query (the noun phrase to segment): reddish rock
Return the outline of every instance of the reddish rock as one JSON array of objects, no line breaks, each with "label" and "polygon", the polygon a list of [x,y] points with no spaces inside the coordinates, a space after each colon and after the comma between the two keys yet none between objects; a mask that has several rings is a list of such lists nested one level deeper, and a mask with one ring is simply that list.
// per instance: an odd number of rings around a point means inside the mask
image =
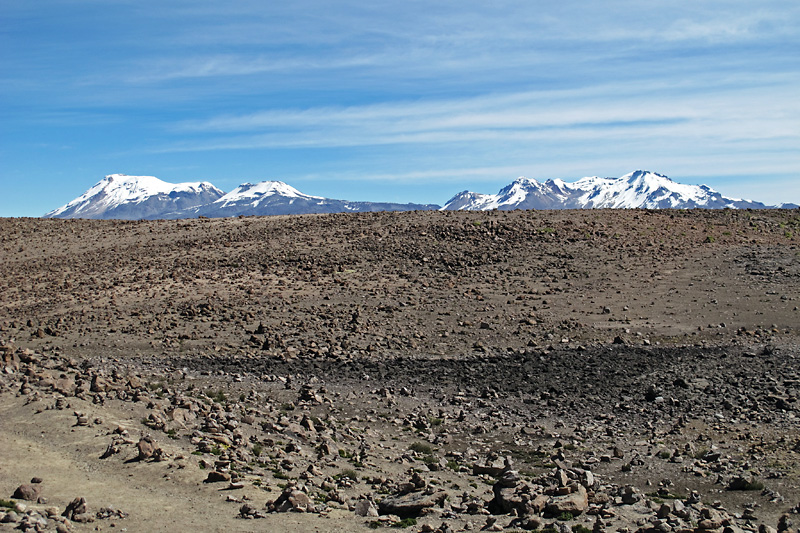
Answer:
[{"label": "reddish rock", "polygon": [[40,485],[32,483],[30,484],[23,484],[18,487],[13,494],[11,498],[35,502],[38,500],[41,490]]}]

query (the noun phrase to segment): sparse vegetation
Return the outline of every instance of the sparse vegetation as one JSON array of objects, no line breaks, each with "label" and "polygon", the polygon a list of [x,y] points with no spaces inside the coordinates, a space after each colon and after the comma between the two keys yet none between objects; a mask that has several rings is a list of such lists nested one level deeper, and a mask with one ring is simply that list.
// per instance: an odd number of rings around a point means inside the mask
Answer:
[{"label": "sparse vegetation", "polygon": [[432,446],[428,444],[419,442],[414,442],[409,446],[409,450],[422,454],[426,455],[430,455],[434,453],[434,450]]},{"label": "sparse vegetation", "polygon": [[352,469],[345,469],[333,478],[339,480],[345,478],[355,482],[359,479],[358,473]]},{"label": "sparse vegetation", "polygon": [[225,393],[222,389],[215,390],[217,391],[210,390],[206,392],[207,397],[211,400],[217,403],[223,404],[227,401],[227,397]]}]

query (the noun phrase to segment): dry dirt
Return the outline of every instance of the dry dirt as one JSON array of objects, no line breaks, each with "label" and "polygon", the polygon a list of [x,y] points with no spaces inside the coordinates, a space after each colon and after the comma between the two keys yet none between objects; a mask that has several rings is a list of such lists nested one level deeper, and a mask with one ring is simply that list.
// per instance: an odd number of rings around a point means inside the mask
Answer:
[{"label": "dry dirt", "polygon": [[[23,219],[0,219],[0,499],[26,506],[3,530],[65,508],[75,497],[85,497],[92,523],[40,521],[44,529],[155,531],[354,531],[417,522],[408,530],[593,529],[600,531],[745,531],[779,527],[779,517],[800,508],[800,211],[602,211],[422,212],[133,222]],[[272,512],[265,504],[293,491],[309,498],[303,512]],[[388,511],[385,506],[394,496],[437,499],[427,510]],[[588,493],[584,506],[567,516],[551,507],[560,496]],[[40,503],[11,497],[17,487],[39,476]],[[364,498],[374,502],[382,517],[357,516],[352,507]],[[159,453],[140,454],[136,445],[147,435]],[[110,505],[127,516],[98,519],[95,513]],[[214,470],[227,479],[204,483]],[[752,490],[734,490],[737,478]],[[548,510],[530,503],[539,495]]]}]

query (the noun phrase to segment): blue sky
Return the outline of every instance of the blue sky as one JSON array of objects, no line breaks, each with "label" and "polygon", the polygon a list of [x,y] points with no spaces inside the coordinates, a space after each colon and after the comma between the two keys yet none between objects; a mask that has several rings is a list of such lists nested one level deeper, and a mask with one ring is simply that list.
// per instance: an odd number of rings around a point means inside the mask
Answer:
[{"label": "blue sky", "polygon": [[38,216],[69,201],[110,173],[154,175],[169,182],[208,180],[227,191],[246,181],[280,179],[309,194],[354,200],[443,203],[462,189],[493,193],[517,177],[576,179],[592,175],[617,177],[636,169],[653,170],[682,183],[706,183],[726,195],[774,203],[800,200],[800,1],[781,1],[507,1],[369,2],[296,0],[285,5],[260,1],[2,0],[0,8],[0,216]]}]

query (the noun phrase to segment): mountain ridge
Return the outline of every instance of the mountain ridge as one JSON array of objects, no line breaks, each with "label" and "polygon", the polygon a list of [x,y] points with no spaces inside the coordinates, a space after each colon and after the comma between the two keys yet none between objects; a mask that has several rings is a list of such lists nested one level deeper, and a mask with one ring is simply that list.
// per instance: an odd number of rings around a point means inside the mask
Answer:
[{"label": "mountain ridge", "polygon": [[[696,208],[716,209],[727,208],[749,208],[762,209],[779,207],[748,200],[726,197],[705,185],[687,185],[676,182],[664,175],[644,170],[637,170],[619,178],[586,177],[572,183],[553,178],[543,182],[521,176],[494,195],[463,191],[452,198],[443,206],[445,210],[533,209],[582,209],[615,208],[677,209]],[[788,208],[797,207],[788,203]]]},{"label": "mountain ridge", "polygon": [[463,190],[443,205],[429,204],[351,201],[308,195],[281,181],[270,180],[253,183],[243,183],[227,194],[209,182],[168,183],[152,176],[108,175],[82,195],[61,207],[46,213],[42,218],[155,219],[172,219],[204,217],[209,218],[351,212],[430,210],[595,209],[602,208],[625,209],[635,208],[658,209],[668,208],[677,209],[698,208],[713,209],[730,208],[739,209],[798,208],[796,204],[766,205],[760,202],[726,197],[705,185],[687,185],[676,182],[664,175],[644,170],[637,170],[619,178],[586,177],[570,183],[557,178],[540,182],[533,178],[519,177],[494,195]]}]

